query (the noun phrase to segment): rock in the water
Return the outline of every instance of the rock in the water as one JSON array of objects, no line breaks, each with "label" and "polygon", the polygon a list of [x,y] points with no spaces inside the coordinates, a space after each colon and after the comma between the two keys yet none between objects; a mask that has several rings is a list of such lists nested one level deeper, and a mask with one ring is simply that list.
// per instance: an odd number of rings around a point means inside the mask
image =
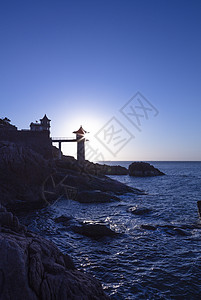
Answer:
[{"label": "rock in the water", "polygon": [[201,217],[201,201],[197,201],[198,212],[200,217]]},{"label": "rock in the water", "polygon": [[62,223],[64,225],[69,225],[69,222],[74,218],[72,216],[68,216],[62,215],[58,217],[53,220],[57,223]]},{"label": "rock in the water", "polygon": [[127,175],[128,173],[128,169],[119,165],[113,166],[108,165],[104,164],[103,165],[99,164],[95,163],[97,164],[94,164],[94,167],[97,173],[97,174],[112,175]]},{"label": "rock in the water", "polygon": [[114,201],[118,201],[121,200],[117,197],[109,193],[98,191],[85,191],[78,193],[76,200],[79,201],[81,203],[101,203]]},{"label": "rock in the water", "polygon": [[174,228],[174,232],[179,235],[182,236],[187,236],[190,234],[188,232],[180,228]]},{"label": "rock in the water", "polygon": [[129,166],[129,174],[130,176],[143,177],[158,176],[165,175],[165,174],[153,166],[148,163],[142,162],[134,162],[130,165]]},{"label": "rock in the water", "polygon": [[110,299],[104,292],[99,282],[93,277],[76,269],[71,258],[67,255],[62,254],[52,242],[45,239],[34,233],[19,228],[19,224],[12,215],[1,208],[0,211],[0,268],[0,300],[13,299],[18,300],[22,299],[31,300],[43,300],[52,299],[56,300],[79,299],[92,299],[96,300],[101,299],[105,300]]},{"label": "rock in the water", "polygon": [[137,215],[141,215],[149,213],[151,210],[151,209],[145,207],[141,207],[135,206],[130,208],[129,207],[129,211],[134,214]]},{"label": "rock in the water", "polygon": [[118,233],[110,229],[106,224],[102,223],[84,223],[78,226],[73,226],[72,229],[75,233],[78,233],[89,237],[96,238],[100,238],[106,236],[114,236],[118,234]]},{"label": "rock in the water", "polygon": [[156,227],[152,225],[146,224],[142,224],[141,227],[142,229],[149,230],[156,230]]}]

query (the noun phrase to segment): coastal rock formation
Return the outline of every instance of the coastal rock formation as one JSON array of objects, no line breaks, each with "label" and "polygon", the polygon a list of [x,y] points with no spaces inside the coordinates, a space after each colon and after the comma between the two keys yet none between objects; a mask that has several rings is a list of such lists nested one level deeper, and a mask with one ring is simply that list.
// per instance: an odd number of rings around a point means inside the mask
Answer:
[{"label": "coastal rock formation", "polygon": [[158,176],[165,175],[165,174],[153,166],[148,163],[142,162],[134,162],[130,165],[129,166],[129,175],[132,176],[139,177],[143,177]]},{"label": "coastal rock formation", "polygon": [[62,168],[62,166],[66,168],[79,171],[79,170],[83,170],[81,171],[92,175],[127,175],[128,173],[128,169],[124,167],[118,165],[112,166],[104,164],[94,163],[86,160],[84,163],[80,164],[74,158],[70,156],[64,156],[63,154],[62,161],[58,161],[58,163]]},{"label": "coastal rock formation", "polygon": [[201,201],[197,201],[198,212],[200,217],[201,217]]},{"label": "coastal rock formation", "polygon": [[117,197],[113,195],[110,194],[112,193],[108,193],[99,191],[85,191],[78,193],[76,200],[81,203],[101,203],[115,201],[119,201],[121,200]]},{"label": "coastal rock formation", "polygon": [[[112,199],[117,200],[114,195],[120,195],[126,193],[134,193],[139,194],[141,191],[127,186],[122,183],[111,179],[101,174],[95,175],[91,174],[85,166],[81,165],[72,157],[64,157],[63,161],[55,160],[47,160],[41,155],[29,148],[17,143],[6,142],[0,141],[0,190],[1,196],[0,203],[13,211],[20,210],[18,211],[40,208],[52,203],[58,199],[63,195],[69,199],[77,200],[77,194],[86,191],[96,191],[98,190],[104,193],[102,197],[98,192],[95,197],[89,195],[84,198],[82,193],[79,198],[81,202],[92,202],[93,200],[100,202]],[[74,195],[71,194],[73,188]],[[48,194],[50,198],[46,199]]]},{"label": "coastal rock formation", "polygon": [[109,227],[111,226],[110,225],[104,222],[90,221],[80,221],[70,216],[69,216],[62,215],[54,219],[55,222],[61,224],[70,230],[71,230],[76,233],[87,236],[93,238],[101,238],[107,236],[112,237],[118,234],[119,233]]},{"label": "coastal rock formation", "polygon": [[71,220],[73,220],[73,217],[72,216],[68,216],[62,215],[60,216],[55,218],[54,220],[56,223],[60,223],[66,226],[68,226]]},{"label": "coastal rock formation", "polygon": [[110,299],[104,292],[100,284],[95,278],[76,269],[71,258],[66,254],[62,254],[52,242],[45,239],[34,233],[27,231],[25,227],[20,225],[16,217],[6,211],[4,208],[0,207],[0,254],[1,258],[0,263],[0,299],[14,299],[39,300],[53,299],[57,300],[78,299],[92,299],[96,300],[101,299],[105,300]]},{"label": "coastal rock formation", "polygon": [[118,233],[112,230],[109,226],[104,223],[98,222],[84,222],[79,225],[75,226],[72,226],[72,230],[76,233],[77,233],[93,238],[101,238],[106,236],[110,236],[111,237],[117,235]]},{"label": "coastal rock formation", "polygon": [[72,187],[77,188],[79,192],[86,191],[95,191],[99,190],[99,191],[108,193],[113,193],[117,195],[120,195],[126,193],[131,193],[142,194],[142,191],[130,187],[126,185],[101,174],[99,175],[92,175],[85,170],[80,167],[76,164],[74,170],[72,165],[71,170],[70,168],[69,170],[68,165],[62,162],[58,161],[56,162],[57,176],[62,180],[67,173],[68,175],[62,183]]},{"label": "coastal rock formation", "polygon": [[23,207],[26,201],[34,203],[41,201],[41,187],[42,183],[51,170],[51,163],[43,158],[41,155],[35,152],[31,149],[23,146],[22,145],[9,142],[0,142],[0,183],[1,203],[5,205],[10,205],[18,203],[18,205],[22,204]]},{"label": "coastal rock formation", "polygon": [[148,213],[152,210],[150,209],[145,207],[141,207],[135,206],[130,208],[129,207],[129,211],[133,214],[138,215],[143,215]]},{"label": "coastal rock formation", "polygon": [[128,173],[128,169],[119,165],[110,166],[110,165],[94,163],[87,161],[85,163],[85,167],[87,171],[92,173],[90,174],[98,175],[96,174],[113,175],[127,175]]}]

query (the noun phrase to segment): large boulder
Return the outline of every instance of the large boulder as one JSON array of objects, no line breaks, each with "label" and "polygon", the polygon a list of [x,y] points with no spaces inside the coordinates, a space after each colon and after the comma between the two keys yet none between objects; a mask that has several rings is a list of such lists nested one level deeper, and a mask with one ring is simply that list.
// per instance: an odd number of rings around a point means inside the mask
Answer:
[{"label": "large boulder", "polygon": [[201,201],[197,201],[198,212],[200,217],[201,217]]},{"label": "large boulder", "polygon": [[118,234],[118,233],[110,228],[110,226],[104,223],[100,222],[84,222],[77,225],[75,225],[71,227],[72,230],[76,233],[77,233],[93,238],[100,238],[105,237],[107,236],[112,237]]},{"label": "large boulder", "polygon": [[165,175],[165,174],[156,168],[152,165],[148,163],[142,162],[133,162],[133,163],[129,165],[129,175],[132,176],[139,177],[143,177],[158,176]]},{"label": "large boulder", "polygon": [[151,209],[146,207],[145,207],[133,206],[135,207],[130,207],[128,211],[132,213],[133,214],[138,215],[142,215],[147,214],[151,212]]},{"label": "large boulder", "polygon": [[[71,258],[66,254],[62,254],[52,242],[45,239],[36,234],[26,230],[24,227],[20,227],[19,222],[9,213],[1,207],[0,210],[0,271],[0,299],[12,299],[19,300],[23,299],[30,300],[41,300],[52,299],[56,300],[79,299],[92,299],[96,300],[101,299],[110,299],[104,292],[99,282],[93,277],[76,269]],[[8,215],[6,219],[6,214]]]}]

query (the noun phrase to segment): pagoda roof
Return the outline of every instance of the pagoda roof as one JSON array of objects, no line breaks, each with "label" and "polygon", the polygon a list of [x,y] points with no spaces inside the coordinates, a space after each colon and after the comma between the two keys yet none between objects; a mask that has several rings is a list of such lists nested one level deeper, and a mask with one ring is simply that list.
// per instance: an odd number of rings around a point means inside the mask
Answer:
[{"label": "pagoda roof", "polygon": [[83,135],[88,132],[84,130],[82,126],[82,124],[79,129],[77,131],[73,131],[73,133],[77,134],[81,134]]},{"label": "pagoda roof", "polygon": [[48,119],[47,115],[45,114],[43,118],[39,120],[41,121],[45,120],[50,121],[52,120]]}]

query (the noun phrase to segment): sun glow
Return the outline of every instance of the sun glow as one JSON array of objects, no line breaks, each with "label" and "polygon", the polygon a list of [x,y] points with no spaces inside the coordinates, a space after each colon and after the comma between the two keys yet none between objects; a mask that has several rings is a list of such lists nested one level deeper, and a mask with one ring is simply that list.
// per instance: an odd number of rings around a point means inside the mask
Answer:
[{"label": "sun glow", "polygon": [[[85,148],[86,159],[91,161],[104,160],[105,155],[104,152],[105,150],[100,143],[95,137],[95,134],[103,127],[104,123],[99,117],[100,116],[88,112],[84,112],[81,114],[77,114],[73,117],[71,116],[68,120],[64,120],[60,118],[59,122],[57,122],[57,127],[52,130],[51,137],[56,137],[75,138],[75,134],[72,132],[78,130],[82,126],[87,132],[85,135],[86,139]],[[62,143],[62,151],[64,155],[68,155],[76,157],[77,153],[77,143],[71,142],[67,143]],[[54,145],[57,147],[59,146],[56,144]]]}]

